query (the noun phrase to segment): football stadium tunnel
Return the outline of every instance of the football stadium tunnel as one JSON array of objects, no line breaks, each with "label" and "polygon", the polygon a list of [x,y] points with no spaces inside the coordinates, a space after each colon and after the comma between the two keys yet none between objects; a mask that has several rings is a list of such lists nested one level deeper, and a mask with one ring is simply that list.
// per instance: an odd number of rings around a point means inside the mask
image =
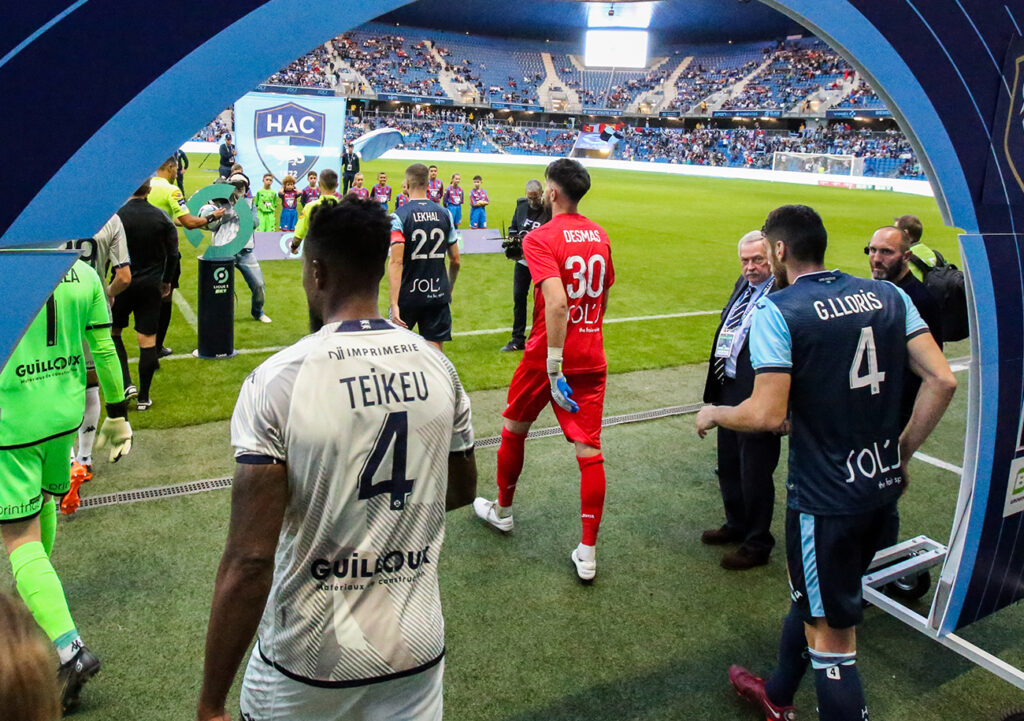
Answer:
[{"label": "football stadium tunnel", "polygon": [[[152,10],[148,4],[97,0],[61,1],[23,7],[4,23],[0,83],[7,110],[4,121],[9,167],[17,169],[19,182],[7,184],[6,201],[0,209],[0,248],[22,248],[90,235],[157,165],[204,123],[306,49],[409,3],[402,0],[319,3],[312,15],[298,17],[292,0],[223,0],[211,15],[207,3],[183,2],[173,9],[180,21]],[[1008,47],[1018,51],[1024,0],[762,0],[817,34],[855,66],[884,100],[915,147],[946,223],[964,230],[961,243],[974,303],[969,417],[964,469],[977,494],[1000,496],[1018,448],[1024,320],[1016,223],[1024,225],[1023,136],[1019,120],[1021,77],[1003,70]],[[9,253],[0,258],[12,270],[0,274],[0,297],[10,301],[0,324],[0,359],[5,357],[68,264],[25,276]],[[972,570],[976,551],[966,550],[965,562]],[[952,600],[962,606],[966,589],[958,589]],[[285,43],[267,33],[288,35]]]}]

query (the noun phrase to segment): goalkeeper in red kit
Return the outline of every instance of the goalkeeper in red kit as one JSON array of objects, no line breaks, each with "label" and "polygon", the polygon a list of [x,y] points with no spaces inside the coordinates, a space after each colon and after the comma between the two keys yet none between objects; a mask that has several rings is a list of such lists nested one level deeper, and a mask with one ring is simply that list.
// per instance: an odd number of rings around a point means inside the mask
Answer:
[{"label": "goalkeeper in red kit", "polygon": [[474,513],[499,530],[507,532],[513,529],[512,502],[523,464],[525,440],[530,427],[545,406],[550,402],[565,437],[574,444],[581,475],[581,503],[582,541],[570,555],[580,580],[587,583],[596,576],[596,541],[602,513],[606,483],[600,440],[607,365],[603,347],[602,324],[614,275],[608,236],[602,228],[577,212],[577,205],[590,188],[590,175],[578,161],[560,158],[546,167],[544,202],[550,205],[553,219],[525,235],[523,248],[535,288],[533,328],[522,359],[511,380],[497,460],[498,500],[475,499]]}]

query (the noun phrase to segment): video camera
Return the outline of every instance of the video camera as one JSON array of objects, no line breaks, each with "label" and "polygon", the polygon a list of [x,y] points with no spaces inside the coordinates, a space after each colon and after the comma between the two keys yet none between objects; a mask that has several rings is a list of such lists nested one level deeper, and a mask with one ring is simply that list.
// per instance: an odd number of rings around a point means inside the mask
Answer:
[{"label": "video camera", "polygon": [[502,248],[507,258],[514,261],[520,260],[524,258],[522,243],[523,239],[527,231],[510,231],[506,237],[502,239]]}]

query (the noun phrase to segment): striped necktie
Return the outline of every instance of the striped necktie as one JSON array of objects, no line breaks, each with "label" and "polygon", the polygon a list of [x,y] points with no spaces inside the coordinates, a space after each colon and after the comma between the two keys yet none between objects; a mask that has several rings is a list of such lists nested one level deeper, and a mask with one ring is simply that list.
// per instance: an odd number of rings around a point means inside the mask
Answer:
[{"label": "striped necktie", "polygon": [[[754,291],[754,287],[749,282],[744,292],[735,303],[731,310],[723,327],[722,332],[734,332],[742,323],[747,308]],[[714,374],[719,383],[725,379],[725,368],[727,358],[723,357],[714,357]]]}]

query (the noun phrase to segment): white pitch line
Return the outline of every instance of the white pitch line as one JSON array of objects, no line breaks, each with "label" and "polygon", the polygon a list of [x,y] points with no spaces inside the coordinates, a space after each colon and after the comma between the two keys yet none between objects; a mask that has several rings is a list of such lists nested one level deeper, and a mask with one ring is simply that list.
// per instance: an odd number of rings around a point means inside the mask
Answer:
[{"label": "white pitch line", "polygon": [[[604,324],[624,323],[712,315],[719,314],[720,310],[704,310],[645,316],[638,316],[615,318],[605,318]],[[453,337],[465,337],[511,333],[512,328],[494,328],[468,331],[459,331],[451,333]],[[185,300],[183,296],[175,290],[174,298],[186,320],[196,329],[196,316]],[[288,346],[271,346],[269,347],[237,349],[236,353],[241,355],[254,354],[275,353]],[[161,359],[162,361],[195,358],[190,354],[174,354]]]},{"label": "white pitch line", "polygon": [[[185,319],[194,331],[198,332],[198,320],[196,314],[178,289],[174,289],[172,295],[174,302]],[[180,356],[183,357],[192,357],[190,356]]]},{"label": "white pitch line", "polygon": [[914,454],[914,458],[925,462],[937,467],[954,473],[958,475],[962,475],[963,471],[962,467],[952,464],[919,451]]}]

